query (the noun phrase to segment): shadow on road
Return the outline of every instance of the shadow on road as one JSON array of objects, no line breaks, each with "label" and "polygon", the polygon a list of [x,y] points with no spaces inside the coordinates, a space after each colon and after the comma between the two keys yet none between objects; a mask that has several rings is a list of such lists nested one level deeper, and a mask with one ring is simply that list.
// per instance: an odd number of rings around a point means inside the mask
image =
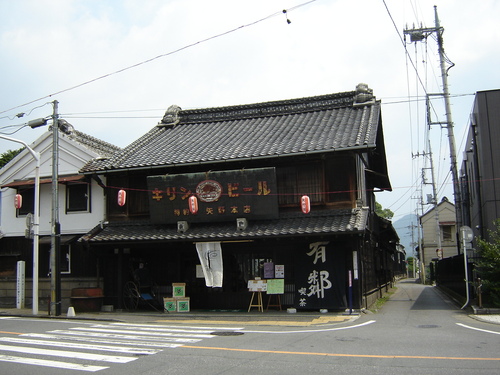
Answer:
[{"label": "shadow on road", "polygon": [[422,286],[422,290],[419,296],[411,308],[413,310],[451,310],[454,308],[444,301],[440,294],[434,289],[436,287],[426,286]]}]

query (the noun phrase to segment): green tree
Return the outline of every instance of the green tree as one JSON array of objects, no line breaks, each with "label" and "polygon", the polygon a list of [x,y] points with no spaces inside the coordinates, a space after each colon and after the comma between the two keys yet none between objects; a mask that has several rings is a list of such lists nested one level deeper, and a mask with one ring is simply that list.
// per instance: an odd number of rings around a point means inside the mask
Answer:
[{"label": "green tree", "polygon": [[376,202],[375,203],[375,211],[377,215],[381,217],[386,219],[391,220],[394,215],[394,213],[389,209],[383,209],[382,205],[380,203]]},{"label": "green tree", "polygon": [[0,155],[0,168],[2,168],[4,166],[11,160],[21,152],[24,148],[20,148],[22,149],[14,150],[8,150]]},{"label": "green tree", "polygon": [[411,274],[413,272],[415,265],[415,258],[413,257],[409,257],[406,259],[407,263],[408,270]]},{"label": "green tree", "polygon": [[495,223],[496,229],[493,231],[489,231],[491,242],[488,242],[482,239],[478,239],[477,243],[480,257],[479,261],[476,263],[478,275],[482,281],[484,295],[486,303],[490,303],[496,307],[500,307],[500,219],[497,219]]}]

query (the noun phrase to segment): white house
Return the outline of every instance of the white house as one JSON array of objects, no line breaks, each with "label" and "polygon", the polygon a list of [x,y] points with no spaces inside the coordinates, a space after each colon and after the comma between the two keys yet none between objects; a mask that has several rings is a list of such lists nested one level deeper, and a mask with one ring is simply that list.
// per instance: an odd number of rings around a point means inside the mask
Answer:
[{"label": "white house", "polygon": [[422,244],[420,248],[420,260],[425,273],[425,277],[426,281],[430,281],[431,275],[429,268],[432,262],[441,259],[451,257],[457,255],[456,221],[455,207],[445,196],[437,206],[437,215],[434,207],[420,217],[420,221],[422,229]]},{"label": "white house", "polygon": [[[95,265],[81,244],[75,243],[81,235],[87,232],[105,219],[105,199],[104,178],[84,176],[78,172],[90,159],[107,158],[121,149],[115,146],[75,130],[70,135],[59,131],[59,161],[58,165],[59,187],[59,221],[61,225],[61,273],[67,280],[94,274]],[[33,155],[26,148],[0,170],[0,282],[8,282],[15,278],[17,261],[22,260],[26,262],[27,283],[32,276],[32,240],[25,237],[27,226],[27,215],[34,212],[34,184],[36,165]],[[52,206],[52,131],[47,131],[29,147],[40,154],[40,203],[39,208],[40,218],[39,233],[40,237],[39,274],[40,280],[49,276],[49,264]],[[10,289],[3,284],[0,293],[0,303],[11,303]],[[13,203],[17,193],[22,196],[22,207],[17,209]],[[45,295],[42,291],[39,297],[43,300]],[[41,281],[40,290],[44,289]]]}]

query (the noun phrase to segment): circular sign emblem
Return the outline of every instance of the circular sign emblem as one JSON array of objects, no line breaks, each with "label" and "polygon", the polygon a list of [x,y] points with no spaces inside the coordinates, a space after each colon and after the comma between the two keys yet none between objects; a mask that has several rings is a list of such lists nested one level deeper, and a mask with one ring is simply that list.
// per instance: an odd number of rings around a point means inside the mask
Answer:
[{"label": "circular sign emblem", "polygon": [[210,251],[210,250],[206,252],[205,256],[207,260],[209,260],[214,259],[218,257],[218,252],[214,250]]},{"label": "circular sign emblem", "polygon": [[219,199],[222,194],[222,186],[217,181],[211,180],[206,180],[199,183],[196,188],[196,193],[201,201],[209,203],[211,202],[215,202]]}]

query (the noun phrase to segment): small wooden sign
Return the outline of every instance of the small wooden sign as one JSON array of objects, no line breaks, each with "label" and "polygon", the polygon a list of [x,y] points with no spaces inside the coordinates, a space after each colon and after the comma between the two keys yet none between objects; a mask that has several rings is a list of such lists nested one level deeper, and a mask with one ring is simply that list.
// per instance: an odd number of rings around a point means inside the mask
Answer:
[{"label": "small wooden sign", "polygon": [[248,288],[250,292],[266,292],[267,290],[267,280],[249,280],[248,283]]}]

